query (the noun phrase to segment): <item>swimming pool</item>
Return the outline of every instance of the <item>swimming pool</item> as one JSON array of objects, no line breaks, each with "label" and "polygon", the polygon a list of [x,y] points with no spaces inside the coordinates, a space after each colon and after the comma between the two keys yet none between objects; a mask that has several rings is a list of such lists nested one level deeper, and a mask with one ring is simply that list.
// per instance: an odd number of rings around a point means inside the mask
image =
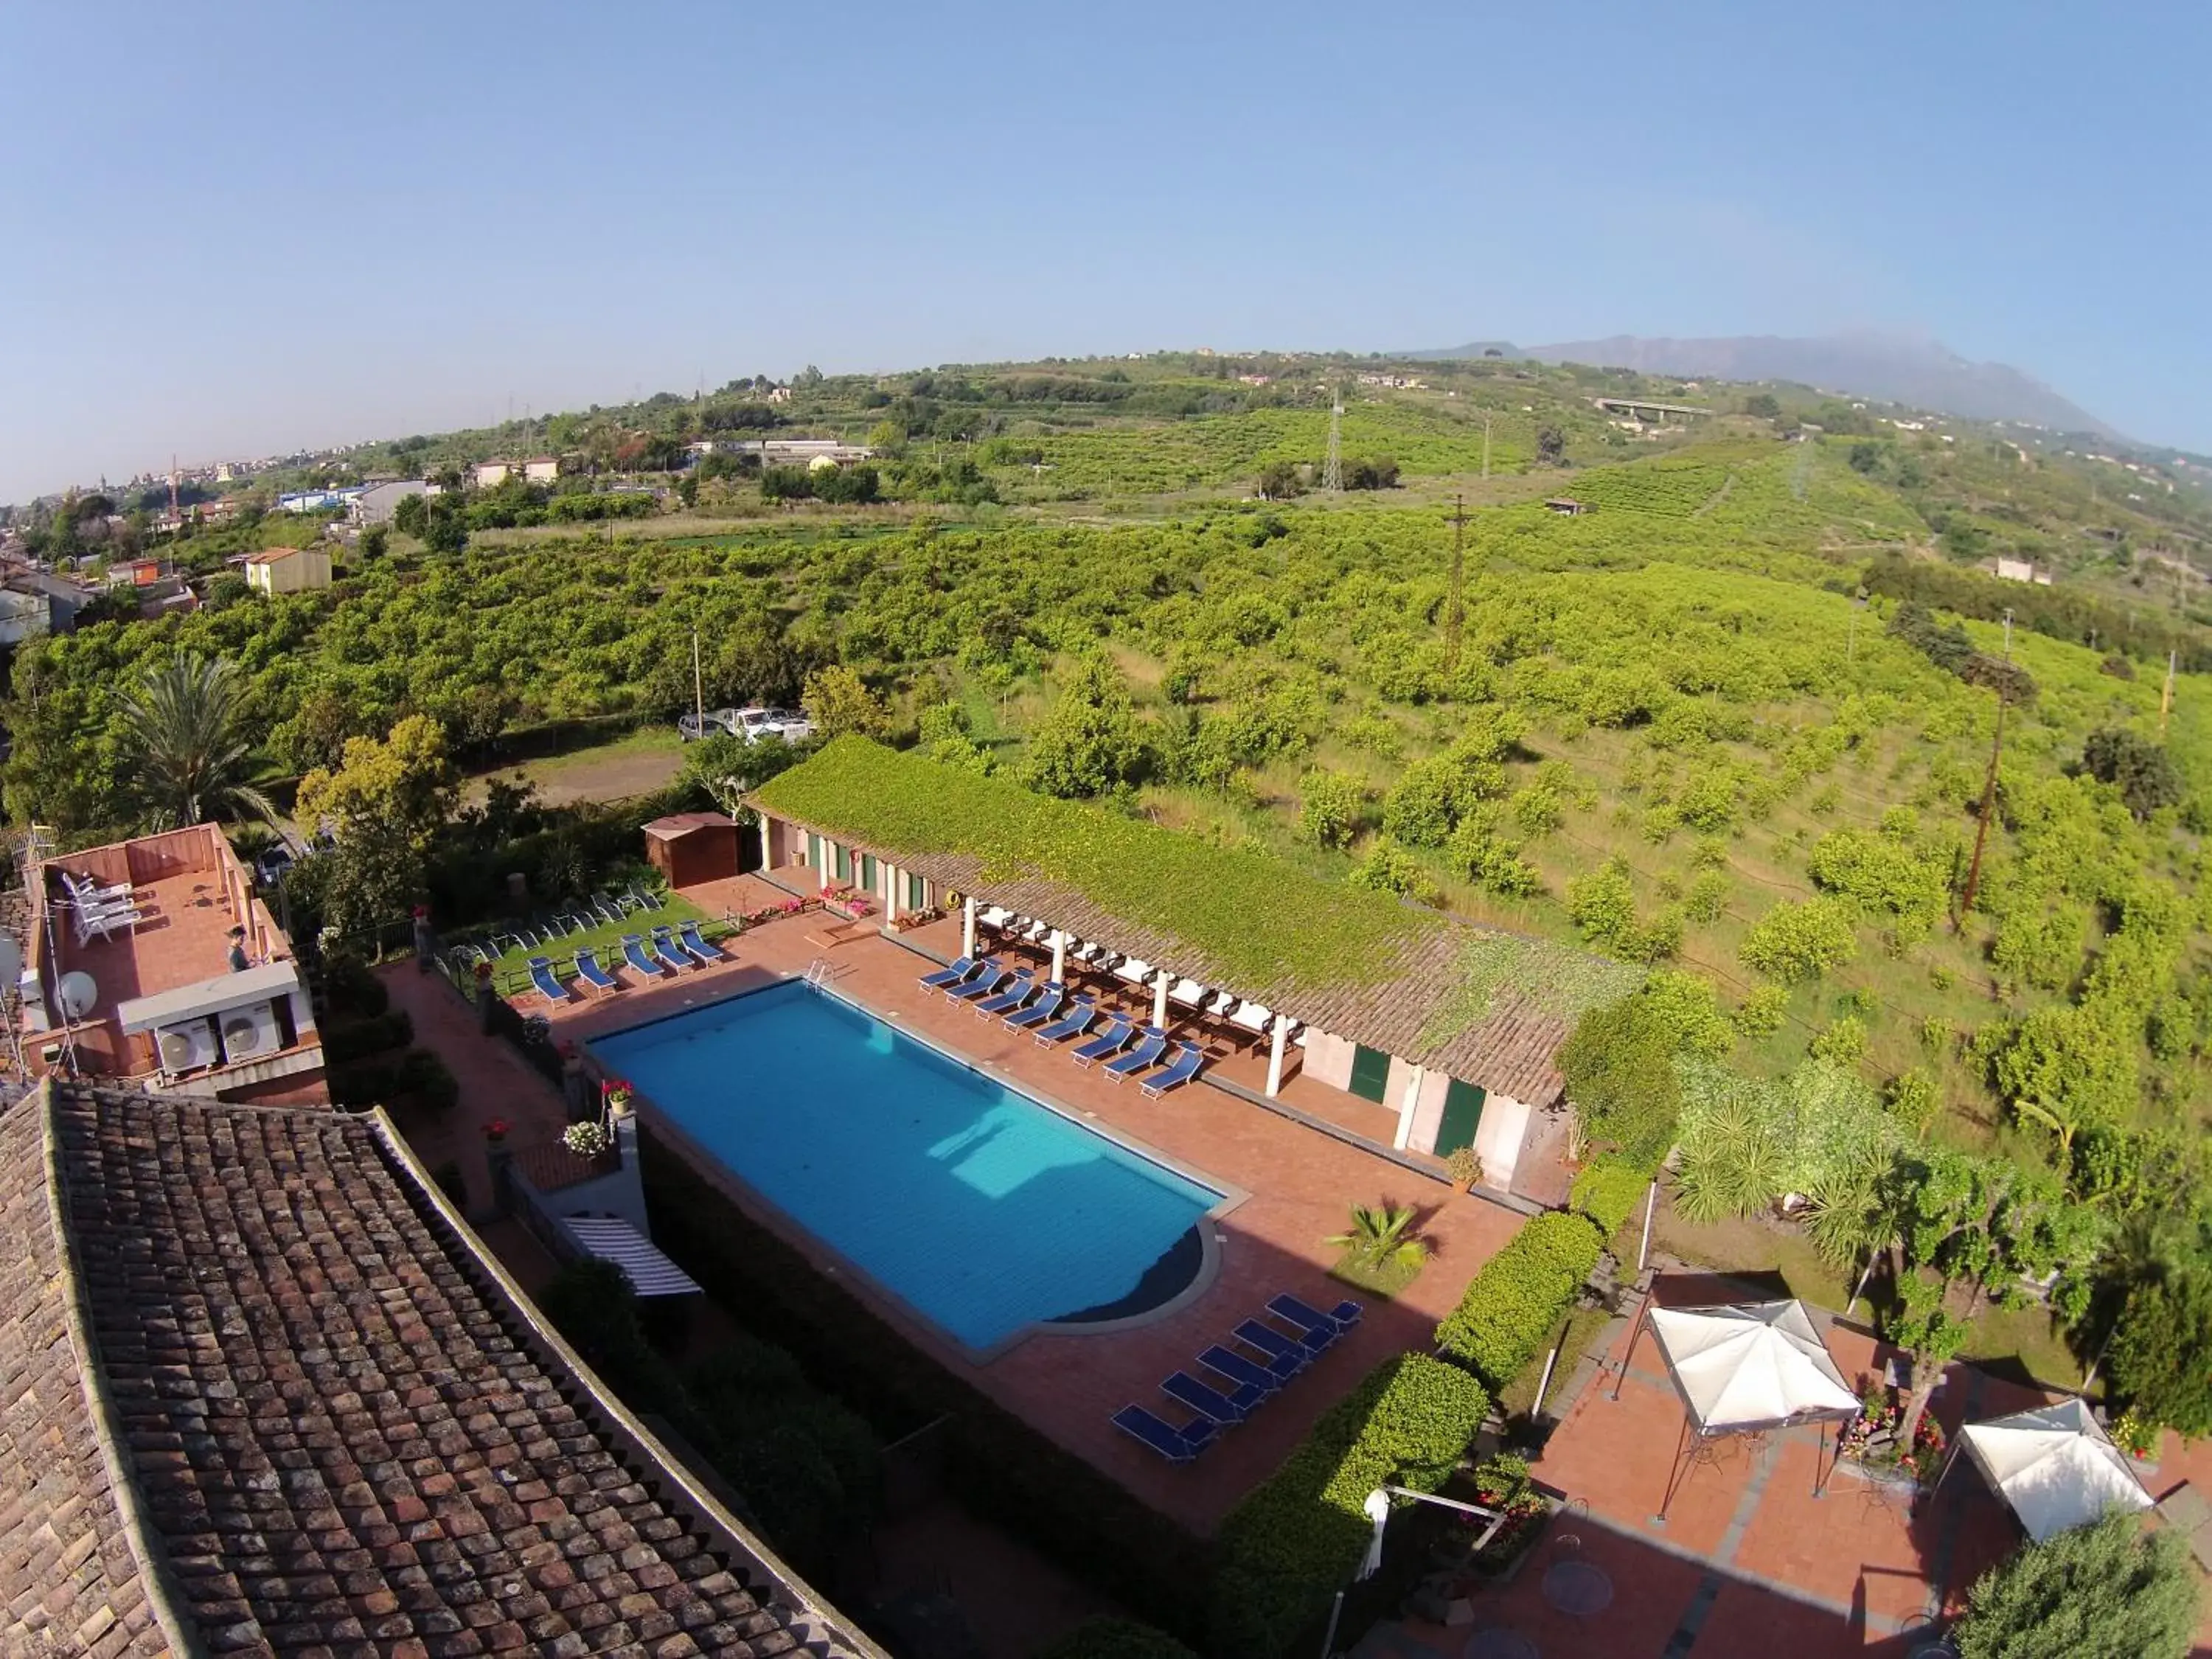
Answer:
[{"label": "swimming pool", "polygon": [[1187,1285],[1200,1246],[1194,1228],[1225,1195],[1158,1164],[813,987],[793,982],[592,1041],[592,1049],[704,1149],[794,1221],[970,1349],[991,1349],[1035,1322],[1136,1313]]}]

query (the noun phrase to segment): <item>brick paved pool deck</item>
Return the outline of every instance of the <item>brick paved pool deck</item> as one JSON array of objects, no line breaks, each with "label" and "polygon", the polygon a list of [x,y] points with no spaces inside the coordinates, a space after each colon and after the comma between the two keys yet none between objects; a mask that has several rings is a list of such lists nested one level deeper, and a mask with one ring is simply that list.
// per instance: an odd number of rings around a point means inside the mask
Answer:
[{"label": "brick paved pool deck", "polygon": [[[727,945],[728,963],[647,984],[624,966],[621,994],[550,1008],[533,996],[515,1006],[551,1018],[556,1038],[582,1041],[800,974],[818,957],[834,960],[836,992],[1133,1143],[1249,1194],[1219,1220],[1220,1273],[1194,1301],[1154,1322],[1091,1335],[1036,1334],[980,1364],[890,1299],[841,1276],[841,1283],[945,1366],[1174,1518],[1209,1532],[1240,1496],[1275,1468],[1323,1411],[1387,1355],[1429,1346],[1431,1334],[1475,1271],[1522,1224],[1520,1213],[1449,1188],[1214,1088],[1190,1086],[1155,1102],[1071,1065],[1064,1049],[1049,1051],[916,985],[930,964],[902,945],[871,933],[827,949],[822,915],[812,912],[753,927]],[[1158,1382],[1285,1290],[1314,1301],[1358,1294],[1367,1310],[1360,1326],[1245,1425],[1229,1431],[1193,1466],[1171,1467],[1110,1425],[1111,1413],[1136,1401],[1176,1421],[1188,1415],[1158,1393]],[[414,1016],[418,1040],[444,1054],[461,1082],[463,1106],[426,1135],[425,1158],[460,1161],[478,1200],[488,1194],[481,1152],[483,1121],[503,1116],[517,1145],[556,1137],[564,1119],[559,1093],[505,1044],[477,1035],[473,1012],[441,980],[407,967],[386,972],[395,1000]],[[1345,1228],[1351,1204],[1386,1200],[1419,1206],[1433,1255],[1419,1279],[1395,1303],[1348,1291],[1327,1275],[1336,1253],[1322,1241]],[[821,1249],[762,1203],[746,1203],[747,1212],[819,1259]],[[728,905],[708,894],[706,908],[718,914]]]},{"label": "brick paved pool deck", "polygon": [[[1510,1237],[1519,1218],[1218,1091],[1190,1089],[1151,1103],[917,989],[920,957],[873,934],[826,947],[817,915],[770,922],[733,942],[731,963],[675,981],[633,985],[611,1000],[549,1011],[562,1036],[586,1038],[800,973],[818,957],[838,964],[838,990],[1123,1135],[1252,1193],[1223,1220],[1224,1272],[1198,1302],[1156,1326],[1092,1337],[1035,1336],[993,1362],[977,1366],[888,1302],[863,1299],[958,1374],[1187,1525],[1208,1531],[1367,1368],[1391,1352],[1422,1347],[1473,1272]],[[2016,1549],[2022,1535],[1970,1467],[1955,1468],[1923,1512],[1845,1466],[1813,1498],[1816,1431],[1783,1432],[1761,1445],[1728,1441],[1685,1475],[1663,1527],[1653,1526],[1680,1432],[1681,1408],[1649,1336],[1638,1345],[1617,1402],[1611,1396],[1627,1331],[1622,1320],[1597,1344],[1580,1391],[1554,1395],[1560,1419],[1534,1474],[1568,1502],[1510,1583],[1477,1597],[1474,1625],[1447,1628],[1405,1620],[1376,1626],[1358,1650],[1368,1659],[1481,1655],[1477,1637],[1516,1635],[1543,1659],[1820,1659],[1849,1654],[1907,1659],[1930,1641],[1930,1609],[1955,1612],[1976,1577]],[[1280,1288],[1314,1298],[1334,1292],[1323,1237],[1340,1229],[1348,1204],[1387,1196],[1423,1206],[1437,1255],[1400,1304],[1369,1303],[1363,1327],[1260,1415],[1188,1468],[1170,1468],[1110,1429],[1106,1414],[1130,1399],[1163,1408],[1156,1382]],[[480,1126],[495,1115],[510,1121],[517,1142],[556,1136],[563,1117],[558,1093],[506,1044],[478,1036],[472,1012],[443,981],[406,967],[386,971],[395,1004],[413,1014],[418,1039],[445,1054],[462,1081],[462,1106],[416,1135],[428,1161],[460,1161],[479,1205],[487,1194]],[[1945,1430],[2043,1401],[2050,1395],[1981,1370],[1954,1365],[1930,1408]],[[1601,1567],[1613,1586],[1607,1607],[1586,1618],[1559,1612],[1543,1595],[1547,1572],[1571,1559]],[[2141,1468],[2154,1498],[2185,1483],[2212,1493],[2212,1445],[2190,1447],[2168,1435],[2160,1460]],[[1833,1324],[1827,1337],[1847,1382],[1878,1373],[1891,1352],[1854,1327]],[[765,901],[769,890],[743,879],[728,892],[703,894],[712,911]],[[2212,1656],[2212,1606],[2196,1652]]]}]

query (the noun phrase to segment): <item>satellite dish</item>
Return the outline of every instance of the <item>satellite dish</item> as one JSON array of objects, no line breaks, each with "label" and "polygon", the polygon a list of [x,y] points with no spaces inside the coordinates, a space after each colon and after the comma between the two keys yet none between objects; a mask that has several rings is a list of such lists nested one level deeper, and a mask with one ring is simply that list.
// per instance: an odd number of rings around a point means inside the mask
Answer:
[{"label": "satellite dish", "polygon": [[88,973],[79,970],[64,974],[56,990],[64,1016],[70,1019],[82,1018],[90,1012],[97,1000],[98,990],[95,980]]},{"label": "satellite dish", "polygon": [[12,937],[0,935],[0,987],[11,986],[20,982],[23,966],[22,949],[19,942]]}]

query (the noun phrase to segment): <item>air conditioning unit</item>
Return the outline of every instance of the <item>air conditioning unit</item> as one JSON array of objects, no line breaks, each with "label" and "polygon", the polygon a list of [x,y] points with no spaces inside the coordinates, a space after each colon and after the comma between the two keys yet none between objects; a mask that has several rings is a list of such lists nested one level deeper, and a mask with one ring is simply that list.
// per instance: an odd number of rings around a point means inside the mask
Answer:
[{"label": "air conditioning unit", "polygon": [[263,1003],[228,1011],[220,1019],[222,1049],[227,1064],[276,1053],[283,1045],[282,1033],[273,1005]]},{"label": "air conditioning unit", "polygon": [[161,1070],[173,1075],[217,1064],[219,1054],[212,1024],[204,1017],[181,1024],[156,1029],[155,1044]]}]

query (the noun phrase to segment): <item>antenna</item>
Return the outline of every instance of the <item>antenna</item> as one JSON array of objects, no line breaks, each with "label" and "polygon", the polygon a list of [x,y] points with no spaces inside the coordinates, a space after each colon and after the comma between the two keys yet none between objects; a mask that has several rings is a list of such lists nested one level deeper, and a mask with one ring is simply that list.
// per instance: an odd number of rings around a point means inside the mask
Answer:
[{"label": "antenna", "polygon": [[1343,489],[1340,429],[1344,409],[1341,386],[1340,383],[1334,390],[1332,411],[1322,480],[1322,489],[1332,494],[1340,494]]},{"label": "antenna", "polygon": [[1464,508],[1463,495],[1455,495],[1455,512],[1448,520],[1455,527],[1455,540],[1450,574],[1449,594],[1445,617],[1445,672],[1448,677],[1456,672],[1464,623],[1463,586],[1464,529],[1468,519]]}]

